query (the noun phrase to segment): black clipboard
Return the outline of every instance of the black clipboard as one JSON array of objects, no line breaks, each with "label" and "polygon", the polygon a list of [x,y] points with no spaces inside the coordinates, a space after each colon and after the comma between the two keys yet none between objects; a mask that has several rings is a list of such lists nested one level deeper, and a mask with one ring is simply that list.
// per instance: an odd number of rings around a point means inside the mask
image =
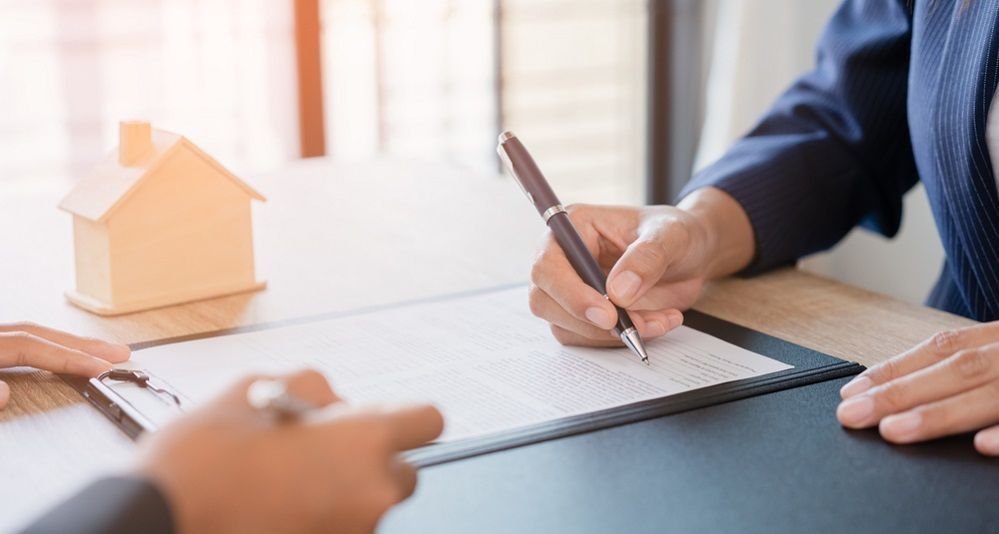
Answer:
[{"label": "black clipboard", "polygon": [[[533,425],[442,443],[431,444],[407,453],[406,458],[417,467],[426,467],[554,439],[673,414],[856,374],[865,368],[859,364],[842,360],[706,314],[691,310],[685,313],[685,325],[733,344],[794,366],[786,370],[584,414],[566,417]],[[65,381],[132,439],[157,429],[157,424],[132,402],[116,392],[116,383],[141,388],[148,392],[150,405],[164,409],[184,411],[189,408],[181,397],[166,384],[158,383],[140,370],[129,370],[90,378],[60,375]],[[228,335],[329,319],[394,307],[431,302],[513,288],[522,284],[516,284],[395,304],[315,316],[140,343],[130,346],[135,350],[171,343]]]},{"label": "black clipboard", "polygon": [[850,378],[841,378],[753,397],[429,468],[420,472],[419,491],[385,517],[377,530],[383,534],[407,533],[462,534],[553,533],[594,534],[727,533],[808,534],[853,532],[925,534],[995,532],[999,521],[999,460],[975,452],[972,433],[908,445],[894,445],[881,438],[876,429],[846,430],[835,419],[840,389]]},{"label": "black clipboard", "polygon": [[648,400],[575,416],[568,417],[488,435],[427,446],[410,452],[407,459],[418,466],[425,467],[550,440],[679,413],[783,390],[858,374],[866,368],[855,362],[848,362],[754,330],[690,309],[685,314],[685,325],[747,349],[794,366],[793,368],[753,378],[729,382],[655,399]]}]

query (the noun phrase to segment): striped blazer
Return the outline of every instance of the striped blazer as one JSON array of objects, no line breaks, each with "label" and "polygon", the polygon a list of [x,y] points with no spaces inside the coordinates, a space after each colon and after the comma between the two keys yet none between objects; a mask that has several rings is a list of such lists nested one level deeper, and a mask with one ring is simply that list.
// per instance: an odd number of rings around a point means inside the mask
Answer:
[{"label": "striped blazer", "polygon": [[830,20],[819,41],[816,68],[798,79],[774,104],[757,125],[718,161],[695,176],[681,195],[700,187],[715,186],[730,193],[745,208],[754,229],[757,254],[748,270],[756,272],[795,261],[804,255],[831,247],[858,224],[892,237],[899,229],[903,194],[920,180],[925,186],[946,255],[942,272],[928,299],[929,305],[982,321],[999,319],[999,199],[986,141],[986,122],[999,77],[999,3],[995,0],[846,0]]}]

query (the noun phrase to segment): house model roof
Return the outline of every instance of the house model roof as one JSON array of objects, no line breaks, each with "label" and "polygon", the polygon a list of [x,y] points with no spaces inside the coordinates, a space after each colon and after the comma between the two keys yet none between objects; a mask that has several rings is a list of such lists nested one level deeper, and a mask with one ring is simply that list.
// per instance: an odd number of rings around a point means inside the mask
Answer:
[{"label": "house model roof", "polygon": [[264,197],[183,136],[170,132],[150,128],[149,122],[132,121],[121,123],[119,146],[77,183],[73,190],[58,204],[61,209],[91,220],[104,221],[137,189],[144,179],[180,150],[188,150],[198,156],[254,199],[265,201]]}]

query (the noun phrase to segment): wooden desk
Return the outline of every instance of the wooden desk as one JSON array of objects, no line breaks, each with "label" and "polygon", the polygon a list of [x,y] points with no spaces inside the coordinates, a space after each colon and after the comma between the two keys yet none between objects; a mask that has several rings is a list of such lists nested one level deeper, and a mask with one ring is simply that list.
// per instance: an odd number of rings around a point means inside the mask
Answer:
[{"label": "wooden desk", "polygon": [[[387,162],[345,166],[314,159],[248,180],[270,199],[255,212],[256,250],[259,272],[269,283],[267,291],[111,318],[99,318],[68,305],[61,293],[72,285],[72,237],[69,217],[54,208],[70,184],[64,181],[25,180],[0,183],[0,223],[4,261],[0,261],[0,279],[5,284],[0,321],[30,320],[70,331],[130,343],[282,319],[526,280],[542,229],[536,215],[508,179],[479,176],[459,169],[416,162]],[[872,364],[905,349],[938,330],[970,324],[967,320],[789,269],[752,279],[730,279],[713,284],[697,305],[700,310],[841,358]],[[20,525],[93,477],[128,466],[134,448],[129,440],[58,379],[41,372],[9,371],[2,375],[12,386],[11,404],[0,416],[0,499],[7,513],[0,514],[0,532]],[[601,198],[598,190],[584,197]]]}]

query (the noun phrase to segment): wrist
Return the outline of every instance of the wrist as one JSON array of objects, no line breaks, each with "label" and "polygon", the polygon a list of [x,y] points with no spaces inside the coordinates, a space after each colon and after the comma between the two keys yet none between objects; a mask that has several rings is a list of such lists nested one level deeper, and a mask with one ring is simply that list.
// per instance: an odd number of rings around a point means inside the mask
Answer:
[{"label": "wrist", "polygon": [[707,279],[719,278],[741,271],[747,267],[755,255],[755,240],[751,224],[745,211],[739,203],[727,193],[714,187],[707,187],[696,190],[682,199],[676,206],[692,216],[704,229],[705,261],[704,273]]}]

